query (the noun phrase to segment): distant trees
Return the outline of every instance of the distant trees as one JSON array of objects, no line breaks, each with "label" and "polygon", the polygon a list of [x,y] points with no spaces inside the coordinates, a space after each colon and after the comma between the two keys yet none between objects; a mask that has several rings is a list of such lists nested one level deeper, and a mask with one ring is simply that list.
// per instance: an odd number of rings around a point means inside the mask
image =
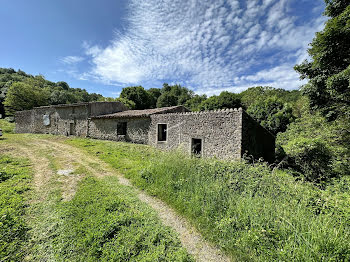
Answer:
[{"label": "distant trees", "polygon": [[18,110],[30,109],[35,106],[50,105],[82,102],[97,101],[103,96],[95,93],[89,94],[86,90],[78,88],[70,88],[68,84],[62,81],[55,83],[47,80],[42,76],[32,76],[20,70],[16,72],[14,69],[0,68],[0,114],[5,115],[3,114],[11,115]]},{"label": "distant trees", "polygon": [[160,90],[161,94],[158,98],[157,103],[157,107],[166,107],[179,105],[183,105],[194,96],[194,92],[180,85],[172,85],[172,86],[165,83],[164,85],[163,83],[163,88]]},{"label": "distant trees", "polygon": [[248,113],[264,127],[274,134],[286,131],[289,124],[295,120],[295,116],[293,115],[293,111],[291,106],[287,103],[283,103],[281,100],[274,96],[275,97],[269,97],[266,99],[259,99],[254,103],[248,107],[247,113]]},{"label": "distant trees", "polygon": [[141,86],[134,86],[130,87],[127,87],[122,89],[122,91],[120,95],[120,98],[127,99],[133,101],[135,104],[135,109],[146,109],[150,107],[150,101],[151,99],[149,93]]},{"label": "distant trees", "polygon": [[32,85],[27,82],[17,82],[12,84],[10,88],[8,89],[6,98],[4,104],[8,109],[8,114],[12,114],[16,111],[31,109],[34,107],[39,106],[47,105],[49,98],[50,94],[48,89],[43,89],[36,85]]},{"label": "distant trees", "polygon": [[199,106],[200,111],[207,110],[224,109],[241,107],[241,102],[239,94],[232,93],[227,91],[222,91],[219,96],[215,96],[215,95],[201,102]]}]

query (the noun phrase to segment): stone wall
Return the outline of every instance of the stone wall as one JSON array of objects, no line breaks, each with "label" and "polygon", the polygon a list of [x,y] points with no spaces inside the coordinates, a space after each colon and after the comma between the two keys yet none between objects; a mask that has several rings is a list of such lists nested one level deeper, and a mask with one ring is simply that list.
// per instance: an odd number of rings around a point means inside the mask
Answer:
[{"label": "stone wall", "polygon": [[266,161],[270,162],[274,162],[275,158],[275,136],[259,124],[250,116],[245,112],[243,112],[242,141],[242,154],[246,153],[253,156],[257,159],[261,157]]},{"label": "stone wall", "polygon": [[27,110],[25,111],[16,112],[15,115],[15,123],[16,121],[15,132],[18,133],[33,133],[34,127],[34,117],[33,110]]},{"label": "stone wall", "polygon": [[[202,139],[202,156],[207,157],[213,157],[229,159],[240,159],[241,155],[241,149],[242,109],[229,110],[225,110],[202,112],[177,113],[153,115],[151,117],[151,123],[149,135],[149,144],[155,147],[167,150],[181,148],[190,154],[192,150],[192,139]],[[158,124],[167,124],[167,141],[159,141],[157,136]]]},{"label": "stone wall", "polygon": [[119,102],[93,102],[89,103],[90,108],[90,112],[89,114],[91,117],[96,116],[104,115],[106,114],[110,114],[123,111],[129,110],[125,105]]},{"label": "stone wall", "polygon": [[[89,131],[88,136],[92,138],[101,139],[120,141],[124,141],[136,143],[147,144],[148,142],[148,135],[150,123],[150,118],[133,118],[111,119],[106,119],[100,118],[102,119],[93,119],[89,120]],[[117,125],[121,122],[127,122],[126,135],[117,135]]]},{"label": "stone wall", "polygon": [[[83,103],[64,105],[46,106],[34,108],[33,110],[27,111],[16,112],[16,132],[41,133],[60,135],[72,135],[86,137],[88,130],[88,119],[91,115],[113,113],[119,112],[127,109],[122,103],[116,102],[93,102],[91,103]],[[21,117],[29,114],[32,117]]]}]

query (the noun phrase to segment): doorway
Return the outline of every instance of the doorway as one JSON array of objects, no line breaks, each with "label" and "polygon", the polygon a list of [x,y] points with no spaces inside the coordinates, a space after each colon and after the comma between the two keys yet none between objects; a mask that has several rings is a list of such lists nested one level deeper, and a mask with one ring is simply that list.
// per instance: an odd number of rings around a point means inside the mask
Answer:
[{"label": "doorway", "polygon": [[192,138],[191,149],[191,153],[196,156],[199,157],[202,155],[202,139]]},{"label": "doorway", "polygon": [[75,124],[74,123],[70,123],[69,128],[69,135],[75,135]]}]

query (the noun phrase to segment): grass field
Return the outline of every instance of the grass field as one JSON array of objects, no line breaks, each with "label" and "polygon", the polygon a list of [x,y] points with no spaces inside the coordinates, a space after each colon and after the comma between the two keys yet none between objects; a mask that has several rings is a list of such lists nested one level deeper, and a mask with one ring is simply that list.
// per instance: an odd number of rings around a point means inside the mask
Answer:
[{"label": "grass field", "polygon": [[[162,224],[156,212],[138,199],[138,194],[133,188],[120,184],[117,176],[112,173],[105,175],[103,167],[92,158],[81,160],[76,157],[78,151],[74,153],[75,157],[69,154],[62,154],[59,142],[52,136],[6,134],[0,142],[0,261],[159,261],[195,261],[181,245],[177,234],[170,228]],[[72,172],[62,174],[58,171],[64,171],[72,167]],[[29,160],[18,156],[28,154]],[[49,144],[51,140],[58,144]]]},{"label": "grass field", "polygon": [[26,200],[28,199],[28,195],[27,191],[29,190],[32,173],[31,173],[29,161],[25,159],[11,157],[7,155],[1,154],[0,157],[0,261],[18,261],[22,260],[25,254],[23,251],[28,239],[28,227],[24,219],[26,210]]},{"label": "grass field", "polygon": [[108,163],[131,179],[137,186],[162,199],[194,223],[201,233],[228,253],[235,260],[244,261],[350,261],[350,178],[346,177],[330,184],[324,191],[309,183],[296,179],[287,173],[279,170],[273,172],[264,164],[250,165],[238,162],[227,162],[190,158],[178,153],[162,153],[147,146],[107,141],[101,141],[75,138],[68,141],[69,144],[82,148]]},{"label": "grass field", "polygon": [[[15,151],[19,149],[32,150],[35,159],[45,156],[47,164],[41,167],[44,175],[49,168],[52,175],[43,187],[41,193],[32,188],[32,167],[29,160],[2,154],[0,159],[1,179],[0,187],[1,207],[0,242],[1,258],[17,260],[23,256],[25,260],[100,261],[188,261],[192,260],[180,243],[177,236],[168,228],[163,226],[152,209],[140,202],[131,188],[119,184],[115,176],[95,176],[104,172],[101,165],[91,160],[97,158],[126,176],[138,187],[163,200],[185,217],[209,240],[221,248],[235,261],[350,261],[350,177],[335,180],[322,190],[312,184],[296,178],[281,169],[273,171],[263,164],[250,165],[242,162],[228,162],[187,157],[178,152],[165,153],[144,145],[75,138],[66,138],[44,135],[23,135],[7,134],[0,143],[0,147]],[[71,160],[75,170],[72,175],[80,177],[71,198],[64,199],[65,191],[75,178],[58,176],[57,171],[66,165]],[[88,153],[89,158],[83,163],[71,156],[66,156],[54,145],[59,142]]]}]

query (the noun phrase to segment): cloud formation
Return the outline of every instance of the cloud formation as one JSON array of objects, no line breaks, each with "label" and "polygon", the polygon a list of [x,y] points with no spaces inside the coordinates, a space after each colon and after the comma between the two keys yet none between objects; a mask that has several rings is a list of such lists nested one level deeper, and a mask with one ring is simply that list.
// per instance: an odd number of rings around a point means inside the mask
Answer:
[{"label": "cloud formation", "polygon": [[[293,69],[294,65],[307,58],[306,50],[316,31],[321,31],[326,18],[318,16],[312,18],[312,9],[308,15],[294,13],[295,6],[304,4],[309,1],[285,0],[251,0],[247,1],[229,0],[202,1],[197,0],[131,0],[128,9],[127,21],[128,27],[124,34],[117,33],[112,41],[106,47],[84,44],[85,55],[89,57],[92,68],[86,75],[103,82],[122,86],[141,84],[148,88],[164,81],[179,83],[195,90],[199,93],[216,94],[223,90],[239,92],[250,86],[261,85],[268,85],[288,89],[297,88],[301,83]],[[74,61],[73,57],[66,57],[67,63]]]},{"label": "cloud formation", "polygon": [[84,59],[83,57],[77,56],[68,56],[64,57],[60,59],[62,63],[70,65],[73,65],[83,61]]}]

